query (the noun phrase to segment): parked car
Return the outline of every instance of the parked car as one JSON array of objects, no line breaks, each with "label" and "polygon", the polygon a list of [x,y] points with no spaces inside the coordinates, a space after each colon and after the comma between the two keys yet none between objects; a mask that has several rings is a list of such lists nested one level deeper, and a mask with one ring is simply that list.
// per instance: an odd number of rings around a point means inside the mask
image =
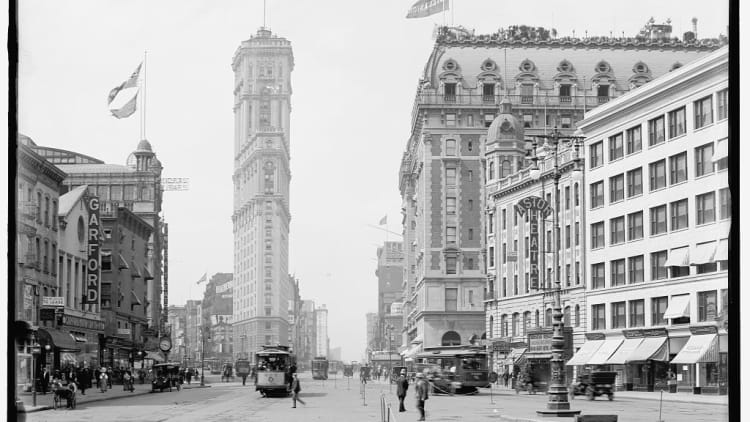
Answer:
[{"label": "parked car", "polygon": [[607,395],[610,402],[614,397],[614,388],[616,372],[602,371],[593,371],[595,372],[586,373],[579,375],[577,381],[572,383],[568,393],[571,400],[577,395],[585,395],[590,400],[594,400],[596,396]]},{"label": "parked car", "polygon": [[172,387],[176,387],[178,391],[181,389],[182,379],[180,372],[180,363],[162,363],[160,364],[156,364],[152,367],[154,375],[152,382],[152,392],[158,390],[162,393],[167,388],[171,393]]}]

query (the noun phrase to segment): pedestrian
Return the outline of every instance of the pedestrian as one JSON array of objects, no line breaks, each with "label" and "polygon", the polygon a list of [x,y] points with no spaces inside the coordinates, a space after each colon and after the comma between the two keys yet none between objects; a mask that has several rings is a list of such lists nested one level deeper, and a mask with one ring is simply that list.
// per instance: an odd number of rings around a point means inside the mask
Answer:
[{"label": "pedestrian", "polygon": [[114,373],[111,367],[108,367],[106,370],[107,379],[106,377],[107,385],[107,386],[110,390],[112,388],[112,384]]},{"label": "pedestrian", "polygon": [[508,386],[509,373],[508,373],[507,369],[506,369],[503,374],[503,382],[505,387],[507,388]]},{"label": "pedestrian", "polygon": [[191,380],[193,375],[193,371],[190,367],[186,373],[186,379],[189,386],[191,384]]},{"label": "pedestrian", "polygon": [[41,385],[42,393],[46,395],[49,386],[50,380],[50,374],[46,366],[43,370],[40,380],[41,380]]},{"label": "pedestrian", "polygon": [[106,370],[103,367],[100,372],[99,383],[100,389],[102,393],[106,392],[108,384],[108,381],[109,377]]},{"label": "pedestrian", "polygon": [[429,385],[425,379],[425,374],[420,372],[416,374],[417,379],[415,387],[415,392],[416,402],[417,408],[420,414],[418,421],[425,421],[425,402],[428,398]]},{"label": "pedestrian", "polygon": [[401,369],[399,378],[396,380],[397,386],[397,395],[399,402],[399,412],[405,412],[406,410],[404,405],[404,401],[408,389],[409,383],[407,376],[406,377],[407,373],[406,369]]},{"label": "pedestrian", "polygon": [[292,408],[296,408],[296,404],[298,400],[301,404],[306,405],[304,401],[299,398],[299,393],[301,390],[300,382],[296,373],[293,374],[292,386],[291,388],[292,392],[293,404]]},{"label": "pedestrian", "polygon": [[81,367],[80,367],[78,372],[77,374],[78,386],[81,391],[81,395],[85,395],[85,391],[87,387],[87,380],[85,372],[85,368]]}]

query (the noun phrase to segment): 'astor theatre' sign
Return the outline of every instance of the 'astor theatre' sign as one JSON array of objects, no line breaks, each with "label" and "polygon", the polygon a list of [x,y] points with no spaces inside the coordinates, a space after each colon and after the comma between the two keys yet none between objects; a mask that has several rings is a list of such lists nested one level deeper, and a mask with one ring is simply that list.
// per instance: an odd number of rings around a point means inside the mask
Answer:
[{"label": "'astor theatre' sign", "polygon": [[86,285],[84,303],[89,304],[99,304],[99,290],[101,274],[100,269],[100,224],[99,215],[100,203],[98,197],[87,197],[86,202],[89,215],[87,241],[88,245],[87,249],[88,253],[86,269],[87,269]]},{"label": "'astor theatre' sign", "polygon": [[529,270],[530,276],[530,289],[539,289],[539,237],[538,216],[541,215],[544,220],[552,211],[550,204],[541,197],[533,196],[529,196],[519,201],[515,206],[516,212],[522,216],[527,212],[529,213],[529,226],[530,230],[529,237],[529,250],[530,266]]}]

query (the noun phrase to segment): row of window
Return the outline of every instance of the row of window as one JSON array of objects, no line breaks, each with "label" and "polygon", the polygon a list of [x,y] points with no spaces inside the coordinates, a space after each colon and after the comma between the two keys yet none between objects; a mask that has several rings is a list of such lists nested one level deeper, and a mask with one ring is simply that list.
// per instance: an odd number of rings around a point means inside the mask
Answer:
[{"label": "row of window", "polygon": [[[624,131],[625,138],[622,132],[610,136],[608,140],[608,162],[620,159],[626,154],[632,154],[642,150],[641,124]],[[697,130],[713,123],[714,119],[713,104],[713,94],[693,102],[693,129]],[[686,116],[686,106],[667,112],[668,138],[672,139],[685,134],[687,129]],[[648,145],[653,146],[665,142],[665,116],[662,115],[648,121]],[[595,168],[604,164],[604,141],[600,141],[590,145],[589,153],[590,168]],[[725,89],[716,93],[717,122],[728,117],[728,90]]]},{"label": "row of window", "polygon": [[[591,330],[632,328],[643,327],[647,326],[645,315],[645,298],[635,300],[615,302],[610,303],[610,323],[607,327],[605,304],[596,304],[591,306]],[[714,321],[717,316],[717,290],[697,292],[698,308],[697,322]],[[669,302],[668,296],[650,298],[651,305],[650,326],[668,325],[668,320],[664,318]],[[726,314],[728,305],[728,289],[721,289],[722,307],[721,313]],[[691,316],[682,316],[678,318],[671,318],[672,324],[690,324]],[[672,296],[673,301],[680,296]]]},{"label": "row of window", "polygon": [[[613,245],[644,238],[643,217],[643,211],[637,211],[624,216],[614,217],[609,220],[610,231],[609,244]],[[716,222],[717,218],[716,192],[711,191],[695,196],[695,226]],[[689,226],[688,211],[688,198],[669,203],[669,231],[683,230]],[[649,208],[650,236],[666,233],[668,229],[667,214],[667,203]],[[729,189],[725,188],[718,190],[718,219],[723,220],[731,217],[731,199]],[[591,223],[591,249],[605,248],[605,221]]]},{"label": "row of window", "polygon": [[[500,318],[500,329],[498,335],[499,337],[518,336],[525,336],[531,327],[540,328],[540,313],[537,309],[534,313],[534,325],[532,325],[531,312],[527,311],[522,314],[517,312],[512,314],[509,321],[508,314],[503,314]],[[570,327],[571,323],[576,327],[580,327],[580,309],[579,305],[575,305],[573,317],[573,321],[571,321],[571,306],[566,306],[563,310],[563,319],[564,325]],[[551,327],[553,322],[552,309],[548,308],[545,312],[544,321],[544,327]],[[493,338],[495,333],[494,318],[491,314],[489,321],[489,337]]]},{"label": "row of window", "polygon": [[[36,193],[36,203],[34,207],[34,212],[37,224],[43,224],[47,227],[51,227],[53,230],[57,230],[58,201],[46,194],[43,195],[42,191],[38,190]],[[25,195],[26,203],[30,205],[33,204],[33,188],[29,187],[25,190],[24,184],[19,184],[18,198],[24,198],[24,193]]]},{"label": "row of window", "polygon": [[[621,174],[609,177],[609,203],[615,203],[631,197],[638,196],[643,193],[642,168],[638,167]],[[713,155],[714,147],[712,142],[695,148],[695,177],[700,177],[712,173],[716,170],[725,170],[728,165],[728,159],[713,161]],[[687,152],[682,152],[669,157],[669,185],[680,184],[688,179],[688,167]],[[661,159],[649,164],[649,188],[651,192],[667,187],[667,159]],[[605,206],[605,195],[604,180],[590,184],[591,209]]]},{"label": "row of window", "polygon": [[149,201],[154,200],[154,189],[150,186],[141,186],[139,190],[136,185],[89,185],[87,189],[88,193],[93,196],[97,196],[104,201],[110,200],[117,201],[121,200],[130,201],[134,201],[138,200]]},{"label": "row of window", "polygon": [[[668,265],[668,250],[662,250],[650,254],[650,281],[687,276],[690,275],[690,266],[696,266],[696,274],[703,274],[728,269],[728,261],[724,261],[685,265]],[[644,268],[644,255],[638,255],[625,258],[617,259],[609,261],[609,287],[622,286],[626,284],[640,283],[645,281]],[[607,288],[605,262],[591,264],[591,289],[602,289]],[[675,253],[684,248],[677,248],[671,253]]]},{"label": "row of window", "polygon": [[[575,183],[572,190],[573,192],[571,196],[571,186],[565,186],[562,193],[558,188],[558,195],[562,194],[560,203],[556,204],[559,212],[562,205],[566,211],[571,210],[571,204],[574,206],[580,206],[579,184]],[[501,219],[500,217],[501,230],[507,230],[507,211],[504,207],[501,211]],[[488,234],[494,234],[494,214],[490,214],[490,218],[488,220]],[[511,209],[511,213],[513,216],[513,226],[517,226],[518,222],[518,213]],[[547,203],[552,204],[552,193],[546,193],[546,199]],[[524,220],[527,224],[529,221],[529,213],[524,213]],[[541,197],[544,195],[538,195]]]},{"label": "row of window", "polygon": [[[512,289],[508,291],[507,277],[502,277],[500,284],[500,297],[516,296],[522,294],[529,294],[531,289],[530,280],[530,272],[524,273],[524,282],[523,286],[519,286],[518,274],[513,274],[513,282]],[[581,282],[580,262],[576,261],[574,271],[570,264],[565,264],[564,280],[560,280],[563,287],[570,287],[574,284],[579,286]],[[553,268],[547,267],[546,278],[540,272],[539,288],[549,284],[554,283],[553,276]],[[561,268],[558,265],[556,277],[560,277]],[[494,291],[494,284],[490,280],[490,291]]]}]

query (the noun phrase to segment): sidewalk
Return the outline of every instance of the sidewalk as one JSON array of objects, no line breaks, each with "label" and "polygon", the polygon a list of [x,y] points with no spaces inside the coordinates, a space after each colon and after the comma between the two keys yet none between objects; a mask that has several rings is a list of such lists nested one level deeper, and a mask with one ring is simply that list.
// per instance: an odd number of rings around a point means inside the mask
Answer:
[{"label": "sidewalk", "polygon": [[[687,402],[701,404],[728,405],[728,395],[717,395],[713,394],[709,395],[688,393],[688,392],[669,393],[665,391],[661,396],[661,399],[665,402]],[[660,392],[624,391],[618,391],[614,393],[616,398],[628,398],[660,401]]]},{"label": "sidewalk", "polygon": [[[125,397],[130,397],[147,394],[151,393],[151,384],[147,382],[143,384],[136,382],[133,392],[124,391],[122,385],[114,385],[103,394],[98,388],[86,389],[85,395],[79,390],[76,394],[76,402],[77,406],[87,403],[108,400],[112,400]],[[33,395],[29,392],[19,393],[16,399],[23,403],[23,411],[27,413],[51,409],[53,408],[54,393],[49,391],[46,395],[39,392],[36,395],[36,406],[33,406]],[[182,385],[183,389],[201,388],[199,382],[193,382],[190,386],[186,383]],[[210,387],[210,383],[206,383],[205,387]]]}]

